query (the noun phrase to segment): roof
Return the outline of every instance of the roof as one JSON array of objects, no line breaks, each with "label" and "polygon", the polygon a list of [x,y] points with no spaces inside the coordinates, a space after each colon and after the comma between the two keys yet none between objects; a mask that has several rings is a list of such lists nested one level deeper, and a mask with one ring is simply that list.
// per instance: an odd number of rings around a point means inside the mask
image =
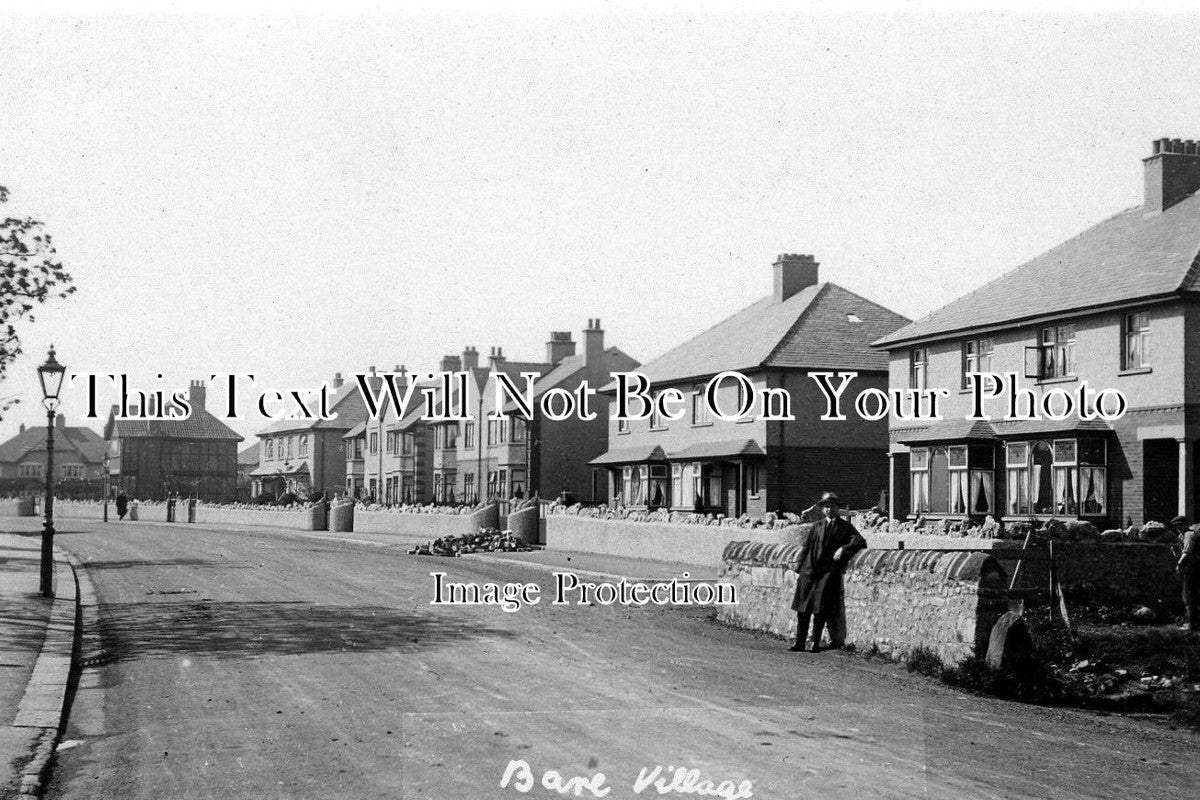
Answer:
[{"label": "roof", "polygon": [[1196,193],[1158,214],[1146,216],[1141,206],[1125,210],[924,317],[879,339],[877,346],[887,347],[966,330],[998,325],[1010,326],[1023,320],[1196,290],[1200,261],[1200,193]]},{"label": "roof", "polygon": [[365,419],[364,421],[360,422],[343,435],[342,439],[352,439],[364,435],[367,423]]},{"label": "roof", "polygon": [[260,460],[260,444],[256,442],[237,452],[237,464],[240,466],[248,466],[257,465]]},{"label": "roof", "polygon": [[347,381],[337,389],[328,404],[329,412],[338,414],[335,419],[327,420],[318,417],[276,421],[260,432],[259,436],[317,429],[348,430],[367,417],[366,405],[356,381]]},{"label": "roof", "polygon": [[652,461],[666,461],[666,455],[659,445],[644,445],[642,446],[611,449],[605,453],[593,459],[589,463],[594,465],[632,463]]},{"label": "roof", "polygon": [[296,460],[274,461],[262,463],[249,474],[253,476],[309,474],[307,459]]},{"label": "roof", "polygon": [[[76,452],[85,463],[101,463],[107,451],[107,443],[96,431],[85,427],[68,426],[55,428],[55,453]],[[18,463],[26,454],[33,452],[45,452],[46,448],[47,431],[46,426],[30,427],[0,444],[0,462]]]},{"label": "roof", "polygon": [[1075,416],[1064,420],[1002,420],[992,421],[963,419],[938,421],[926,427],[901,429],[893,431],[893,440],[900,444],[915,445],[971,440],[982,441],[1016,437],[1080,433],[1110,433],[1114,431],[1109,424],[1101,420],[1081,420]]},{"label": "roof", "polygon": [[116,419],[117,406],[112,406],[105,428],[105,438],[155,438],[198,439],[243,441],[243,437],[230,428],[205,409],[194,408],[188,418],[148,419]]},{"label": "roof", "polygon": [[[535,399],[541,396],[551,389],[568,382],[572,377],[585,370],[584,358],[581,353],[564,358],[549,371],[543,374],[534,384],[533,395]],[[615,346],[605,349],[605,372],[618,372],[635,370],[640,366],[638,362]],[[505,412],[514,411],[518,406],[514,400],[505,405]]]},{"label": "roof", "polygon": [[807,287],[780,303],[772,295],[756,302],[638,369],[652,383],[667,383],[711,375],[727,370],[746,371],[762,368],[805,368],[870,370],[883,371],[887,369],[887,356],[871,347],[872,342],[906,324],[909,320],[836,284],[825,282]]},{"label": "roof", "polygon": [[680,451],[669,453],[668,458],[672,460],[696,460],[710,458],[727,458],[766,455],[763,449],[754,439],[695,443]]}]

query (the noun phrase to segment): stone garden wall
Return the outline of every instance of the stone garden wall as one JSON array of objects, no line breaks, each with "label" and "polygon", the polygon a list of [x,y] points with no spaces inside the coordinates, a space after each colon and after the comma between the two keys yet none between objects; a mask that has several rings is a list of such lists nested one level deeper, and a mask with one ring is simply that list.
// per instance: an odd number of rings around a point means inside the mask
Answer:
[{"label": "stone garden wall", "polygon": [[[544,520],[547,549],[594,553],[705,566],[717,566],[730,539],[731,528],[718,525],[702,525],[603,519],[565,514],[552,514]],[[780,543],[797,540],[795,530],[801,526],[775,529],[758,529],[753,532],[765,541]]]},{"label": "stone garden wall", "polygon": [[0,501],[0,516],[7,517],[31,517],[35,515],[35,508],[33,498],[24,498],[22,499],[4,500]]},{"label": "stone garden wall", "polygon": [[[288,528],[298,530],[327,530],[326,510],[319,505],[309,507],[266,508],[262,509],[199,504],[196,509],[196,524],[214,524],[234,526],[254,526]],[[186,504],[181,503],[178,509],[176,521],[187,522]]]},{"label": "stone garden wall", "polygon": [[[919,645],[933,650],[949,665],[973,655],[985,656],[991,628],[1008,607],[1002,591],[1008,586],[1004,569],[984,552],[947,553],[914,550],[865,550],[853,557],[844,575],[845,599],[844,641],[865,652],[873,648],[896,658],[905,658]],[[797,558],[799,546],[757,542],[730,542],[724,550],[719,577],[738,586],[739,605],[719,607],[718,618],[731,625],[770,632],[788,638],[794,637],[796,620],[791,607],[797,574],[789,568]]]},{"label": "stone garden wall", "polygon": [[493,503],[468,513],[411,513],[392,510],[368,510],[356,507],[353,517],[353,531],[357,533],[370,533],[391,534],[426,541],[438,538],[476,533],[483,528],[497,528],[499,524],[498,506]]}]

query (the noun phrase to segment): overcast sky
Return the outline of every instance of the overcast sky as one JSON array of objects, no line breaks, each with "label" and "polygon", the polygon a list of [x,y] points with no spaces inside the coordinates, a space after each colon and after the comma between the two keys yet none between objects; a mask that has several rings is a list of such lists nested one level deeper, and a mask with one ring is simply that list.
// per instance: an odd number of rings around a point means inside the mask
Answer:
[{"label": "overcast sky", "polygon": [[[144,387],[174,389],[211,372],[254,372],[262,388],[314,386],[333,374],[399,364],[428,371],[443,353],[502,346],[509,359],[540,360],[549,330],[581,331],[589,317],[600,317],[609,343],[645,362],[769,292],[771,263],[779,252],[814,253],[822,276],[915,319],[1114,213],[1142,202],[1142,164],[1155,137],[1198,138],[1200,17],[1064,16],[616,14],[299,17],[0,17],[0,182],[12,192],[4,212],[44,219],[79,287],[75,297],[46,308],[22,330],[26,350],[0,391],[24,401],[0,422],[0,440],[44,418],[34,371],[52,340],[71,371],[128,372]],[[85,408],[78,390],[64,408],[74,418]],[[254,415],[236,428],[248,434],[267,425]]]}]

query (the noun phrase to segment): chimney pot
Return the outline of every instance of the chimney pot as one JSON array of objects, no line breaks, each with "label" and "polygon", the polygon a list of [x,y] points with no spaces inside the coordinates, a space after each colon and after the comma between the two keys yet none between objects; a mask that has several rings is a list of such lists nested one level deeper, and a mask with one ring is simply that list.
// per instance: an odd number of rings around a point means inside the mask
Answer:
[{"label": "chimney pot", "polygon": [[585,367],[594,367],[599,368],[603,366],[604,356],[604,332],[600,327],[600,318],[589,318],[587,327],[583,333],[583,361]]},{"label": "chimney pot", "polygon": [[814,285],[818,282],[819,266],[813,255],[785,253],[779,255],[773,265],[773,278],[774,288],[773,295],[775,302],[784,302],[804,289]]},{"label": "chimney pot", "polygon": [[461,360],[461,365],[464,370],[470,370],[478,368],[479,364],[479,355],[477,349],[473,346],[468,346],[463,349]]},{"label": "chimney pot", "polygon": [[342,373],[338,372],[334,374],[333,383],[333,387],[335,390],[339,389],[343,384],[343,378]]},{"label": "chimney pot", "polygon": [[1153,142],[1152,155],[1143,159],[1145,200],[1142,212],[1148,216],[1163,212],[1200,189],[1200,141],[1162,138]]},{"label": "chimney pot", "polygon": [[194,411],[199,410],[205,410],[206,406],[206,388],[203,380],[194,380],[190,382],[189,397]]},{"label": "chimney pot", "polygon": [[22,422],[19,427],[19,433],[21,434],[25,433],[26,429],[26,425]]}]

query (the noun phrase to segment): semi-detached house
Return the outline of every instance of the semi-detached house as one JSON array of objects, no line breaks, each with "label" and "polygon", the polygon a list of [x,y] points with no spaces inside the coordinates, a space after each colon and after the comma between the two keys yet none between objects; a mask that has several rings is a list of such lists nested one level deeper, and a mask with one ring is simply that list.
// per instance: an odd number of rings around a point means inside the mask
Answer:
[{"label": "semi-detached house", "polygon": [[[735,515],[807,509],[824,489],[837,491],[844,501],[858,507],[874,505],[887,482],[887,423],[852,417],[842,422],[820,421],[826,402],[811,372],[856,371],[855,389],[886,389],[888,360],[870,343],[910,322],[905,318],[834,283],[819,281],[819,265],[812,255],[783,254],[773,263],[773,293],[640,368],[656,394],[669,387],[681,390],[689,405],[684,419],[672,421],[653,414],[644,420],[609,421],[609,450],[591,461],[608,483],[610,498],[626,507],[661,508]],[[702,397],[708,381],[723,371],[741,372],[753,383],[755,400],[749,414],[736,421],[725,421],[712,414]],[[761,400],[764,390],[782,388],[792,397],[794,421],[765,421]],[[737,382],[724,381],[716,399],[722,410],[738,409],[743,402]]]},{"label": "semi-detached house", "polygon": [[[1200,141],[1156,140],[1144,162],[1144,203],[1119,213],[933,313],[882,338],[877,344],[888,352],[892,388],[948,388],[940,423],[891,418],[889,455],[895,517],[1082,518],[1101,526],[1169,519],[1179,512],[1195,518],[1197,488],[1196,441],[1200,427],[1200,172]],[[1059,389],[1076,396],[1085,381],[1093,391],[1115,387],[1128,399],[1129,410],[1118,420],[1084,419],[1076,412],[1066,419],[1004,420],[1006,395],[984,406],[991,420],[970,421],[969,375],[980,372],[1016,373],[1019,387],[1038,399]],[[1053,408],[1066,408],[1060,394]]]}]

